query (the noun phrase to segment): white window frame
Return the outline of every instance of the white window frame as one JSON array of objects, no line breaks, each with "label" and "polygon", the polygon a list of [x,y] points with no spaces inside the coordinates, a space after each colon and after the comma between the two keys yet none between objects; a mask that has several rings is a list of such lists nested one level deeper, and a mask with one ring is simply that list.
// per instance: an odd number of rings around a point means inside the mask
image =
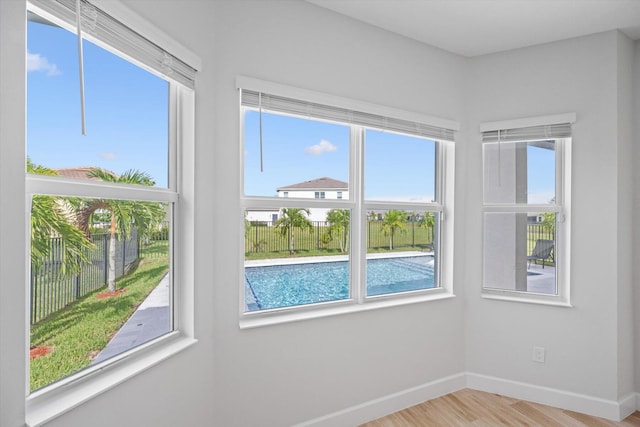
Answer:
[{"label": "white window frame", "polygon": [[[25,263],[28,273],[30,240],[30,208],[32,196],[38,194],[96,198],[122,199],[171,203],[173,207],[170,243],[172,331],[162,336],[95,365],[91,366],[29,394],[29,366],[28,347],[25,351],[26,379],[26,425],[39,426],[193,345],[197,342],[194,332],[194,218],[195,180],[194,176],[195,154],[195,92],[169,79],[169,124],[168,129],[169,159],[169,180],[168,189],[120,185],[110,183],[26,174],[25,181]],[[159,46],[165,46],[175,52],[196,70],[201,68],[200,58],[165,35],[152,25],[117,2],[105,2],[98,0],[90,1]],[[64,27],[73,31],[68,25],[29,3],[28,9]],[[29,309],[25,321],[25,343],[29,343]],[[126,59],[143,68],[149,69],[128,56]],[[111,50],[103,43],[99,43],[101,47]],[[27,304],[30,297],[28,291],[26,295]]]},{"label": "white window frame", "polygon": [[[505,203],[486,203],[483,196],[482,215],[482,238],[484,243],[484,218],[487,213],[556,213],[556,232],[554,250],[554,257],[556,272],[556,286],[557,294],[545,294],[522,291],[484,287],[484,280],[485,274],[484,249],[483,251],[481,297],[489,299],[566,307],[571,307],[570,298],[570,278],[571,182],[571,153],[572,137],[549,137],[556,143],[555,166],[555,203],[551,204]],[[540,126],[549,126],[576,123],[576,113],[563,114],[484,123],[480,127],[480,132],[529,128]],[[533,140],[525,138],[517,142],[527,142]],[[485,166],[483,153],[483,175]],[[504,144],[514,143],[514,139]],[[483,181],[483,195],[485,183]]]},{"label": "white window frame", "polygon": [[[350,298],[342,300],[264,310],[245,312],[244,257],[244,244],[240,244],[239,257],[240,296],[239,301],[239,322],[241,328],[250,328],[352,312],[454,297],[453,290],[453,221],[455,146],[453,142],[429,138],[436,141],[436,203],[409,203],[378,201],[365,201],[363,188],[364,182],[364,129],[385,130],[373,127],[364,127],[339,121],[333,123],[350,126],[349,185],[349,199],[286,198],[244,195],[244,111],[249,108],[239,105],[240,117],[240,127],[239,160],[241,213],[240,218],[244,218],[244,212],[253,209],[296,207],[307,208],[350,209],[351,213],[350,242],[349,260],[350,264]],[[372,296],[366,296],[366,212],[370,209],[402,209],[423,212],[438,212],[440,233],[437,282],[439,286],[431,289]],[[267,93],[320,104],[352,109],[367,113],[383,115],[395,118],[414,121],[457,131],[461,126],[456,122],[355,100],[264,81],[239,75],[236,80],[237,88]],[[312,117],[302,117],[311,120],[323,120]],[[409,136],[420,136],[402,133]]]}]

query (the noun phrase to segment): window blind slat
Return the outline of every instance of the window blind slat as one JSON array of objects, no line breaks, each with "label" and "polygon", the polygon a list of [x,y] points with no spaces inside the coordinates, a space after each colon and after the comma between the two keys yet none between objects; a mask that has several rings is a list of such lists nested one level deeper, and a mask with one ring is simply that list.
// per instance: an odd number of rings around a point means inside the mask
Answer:
[{"label": "window blind slat", "polygon": [[445,141],[454,141],[454,130],[411,121],[394,118],[358,111],[315,103],[264,93],[250,90],[242,89],[241,101],[243,106],[257,109],[261,107],[265,110],[331,121],[353,124],[388,131],[392,131]]},{"label": "window blind slat", "polygon": [[544,125],[520,128],[495,130],[482,132],[482,142],[505,142],[528,141],[554,139],[571,137],[572,133],[572,128],[571,123],[558,124]]},{"label": "window blind slat", "polygon": [[[161,47],[141,35],[86,0],[81,0],[81,20],[83,34],[88,34],[116,50],[148,67],[166,78],[173,80],[193,90],[196,73],[196,70]],[[76,7],[75,0],[29,0],[33,5],[69,24],[74,24],[76,20]]]}]

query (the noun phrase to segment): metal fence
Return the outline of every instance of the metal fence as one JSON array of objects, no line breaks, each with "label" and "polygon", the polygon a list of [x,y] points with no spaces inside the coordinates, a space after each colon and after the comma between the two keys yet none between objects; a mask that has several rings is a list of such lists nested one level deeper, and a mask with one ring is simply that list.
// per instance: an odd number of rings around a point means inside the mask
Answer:
[{"label": "metal fence", "polygon": [[[274,227],[274,222],[266,221],[248,223],[245,232],[245,253],[276,252],[289,252],[289,234],[281,234],[280,229]],[[295,251],[310,251],[324,249],[340,250],[340,242],[344,242],[344,229],[334,230],[330,237],[329,233],[330,227],[324,222],[313,222],[313,227],[307,229],[293,228]],[[411,247],[422,248],[432,246],[434,239],[434,227],[426,227],[416,221],[407,221],[402,228],[395,231],[393,241],[393,248],[406,248]],[[390,243],[389,233],[383,227],[383,221],[379,220],[367,221],[366,229],[367,249],[372,250],[388,248]],[[554,231],[538,223],[528,224],[527,230],[529,245],[529,254],[537,239],[555,240]]]},{"label": "metal fence", "polygon": [[[268,252],[278,252],[289,251],[289,237],[287,233],[281,234],[280,229],[274,227],[275,222],[265,221],[263,222],[253,222],[248,225],[245,231],[245,252],[249,253]],[[312,227],[307,229],[293,228],[294,240],[294,250],[307,251],[323,249],[330,249],[339,250],[341,242],[344,243],[344,229],[337,229],[330,232],[330,227],[324,222],[312,222]],[[402,228],[395,231],[393,241],[393,248],[410,247],[422,247],[433,243],[434,235],[433,227],[425,227],[416,221],[408,221]],[[383,227],[383,221],[379,220],[367,221],[367,249],[389,248],[390,237]]]},{"label": "metal fence", "polygon": [[544,224],[535,223],[533,224],[528,224],[528,240],[536,242],[535,241],[540,239],[545,240],[555,240],[555,231],[543,225]]},{"label": "metal fence", "polygon": [[[535,246],[537,240],[555,240],[555,230],[551,228],[547,227],[542,224],[538,223],[529,223],[527,229],[527,254],[531,254]],[[555,248],[550,255],[550,259],[552,263],[555,263]]]},{"label": "metal fence", "polygon": [[[39,266],[32,265],[30,282],[31,290],[31,324],[35,323],[79,298],[106,285],[108,278],[108,259],[110,239],[109,233],[91,235],[94,246],[87,254],[90,262],[83,265],[78,275],[70,276],[61,274],[61,262],[62,242],[61,238],[52,238],[50,244],[50,256],[42,261]],[[123,276],[129,266],[139,258],[140,248],[137,233],[134,229],[129,239],[125,240],[117,238],[115,244],[116,278]]]}]

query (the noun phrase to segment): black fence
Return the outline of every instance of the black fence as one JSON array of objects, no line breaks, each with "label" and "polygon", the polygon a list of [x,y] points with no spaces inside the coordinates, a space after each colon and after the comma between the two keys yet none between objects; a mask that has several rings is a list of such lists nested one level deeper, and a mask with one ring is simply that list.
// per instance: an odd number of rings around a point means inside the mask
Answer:
[{"label": "black fence", "polygon": [[[532,254],[537,240],[551,240],[555,241],[555,230],[540,223],[529,223],[527,229],[527,254]],[[550,258],[551,263],[555,263],[555,249],[553,249],[551,253]]]},{"label": "black fence", "polygon": [[[108,281],[110,233],[92,235],[94,247],[87,252],[90,263],[83,264],[79,273],[73,276],[63,275],[61,271],[61,262],[62,242],[60,238],[52,238],[50,243],[51,247],[50,256],[42,261],[39,266],[32,265],[30,282],[31,290],[31,323],[33,324],[62,308],[77,299],[106,285]],[[140,246],[137,232],[133,230],[129,239],[125,240],[117,238],[115,245],[115,266],[116,278],[123,276],[129,266],[140,257]]]},{"label": "black fence", "polygon": [[[280,252],[289,251],[290,240],[288,234],[282,234],[279,228],[274,227],[274,222],[268,221],[255,221],[248,224],[245,231],[245,253],[272,252]],[[333,230],[324,222],[312,222],[313,226],[307,229],[293,228],[295,250],[308,250],[330,249],[339,250],[341,245],[345,243],[345,231],[342,227]],[[422,248],[433,243],[434,237],[434,230],[432,226],[426,227],[416,221],[407,221],[403,227],[395,230],[393,238],[393,248],[414,247]],[[390,232],[384,229],[383,221],[379,220],[367,221],[367,249],[374,249],[388,248],[390,244]],[[348,251],[349,242],[347,238],[346,245]]]},{"label": "black fence", "polygon": [[[246,226],[245,235],[245,253],[276,252],[288,252],[290,243],[288,234],[282,234],[278,228],[274,227],[274,222],[268,221],[253,221]],[[310,251],[324,249],[340,250],[341,242],[344,246],[344,229],[333,230],[330,234],[330,227],[324,222],[313,222],[313,227],[305,229],[295,228],[293,232],[294,236],[294,250],[299,251]],[[422,249],[432,247],[434,240],[434,226],[425,226],[419,221],[407,221],[403,227],[395,230],[393,238],[393,248],[397,249],[414,247]],[[385,230],[381,220],[367,221],[366,230],[367,250],[388,249],[391,242],[389,230]],[[528,224],[527,233],[530,253],[537,239],[555,240],[555,232],[541,223]],[[347,238],[347,251],[349,243]]]}]

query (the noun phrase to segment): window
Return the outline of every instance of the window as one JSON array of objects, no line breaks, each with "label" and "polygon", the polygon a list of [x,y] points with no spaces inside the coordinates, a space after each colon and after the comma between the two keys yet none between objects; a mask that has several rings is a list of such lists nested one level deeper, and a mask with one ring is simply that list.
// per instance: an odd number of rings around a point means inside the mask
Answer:
[{"label": "window", "polygon": [[[445,121],[449,127],[444,128],[418,123],[312,102],[316,96],[324,100],[326,96],[304,91],[301,99],[246,87],[266,85],[272,90],[275,85],[246,78],[238,78],[242,95],[244,190],[241,197],[245,215],[244,257],[241,310],[244,319],[277,313],[285,315],[293,310],[321,310],[328,307],[346,307],[431,297],[449,292],[452,242],[452,205],[453,131],[458,125]],[[279,213],[279,220],[271,223],[258,222],[265,209]],[[290,191],[289,199],[266,196],[275,192]],[[336,189],[334,199],[318,189]],[[276,92],[290,93],[293,89],[276,85]],[[365,110],[380,108],[360,103]],[[337,104],[350,102],[335,98]],[[444,264],[443,253],[448,255]]]},{"label": "window", "polygon": [[283,197],[287,198],[288,196],[289,198],[289,193],[288,191],[284,191],[283,193]]},{"label": "window", "polygon": [[549,118],[530,119],[523,122],[534,125],[518,128],[495,128],[496,124],[485,124],[483,135],[484,198],[483,253],[484,272],[483,287],[485,296],[520,299],[561,304],[568,304],[568,264],[569,202],[570,198],[569,171],[571,124],[574,118],[569,115]]},{"label": "window", "polygon": [[[368,217],[376,217],[367,223],[367,249],[371,254],[367,259],[367,295],[377,295],[412,290],[436,288],[438,236],[439,214],[443,204],[436,202],[436,141],[412,136],[367,129],[364,135],[364,164],[365,204]],[[400,256],[394,263],[402,261],[404,268],[399,268],[394,274],[394,285],[375,285],[383,274],[374,269],[381,263],[374,254],[380,251]],[[422,251],[417,257],[404,256],[408,248]],[[386,269],[391,261],[385,260],[382,268]]]},{"label": "window", "polygon": [[[26,190],[31,203],[30,268],[29,280],[30,308],[30,391],[27,411],[31,422],[39,422],[65,407],[52,401],[49,395],[64,397],[65,402],[87,398],[78,379],[101,370],[104,385],[115,383],[134,373],[121,363],[117,369],[105,369],[124,357],[152,363],[185,346],[189,335],[182,330],[192,324],[183,293],[192,286],[185,266],[191,262],[176,249],[194,237],[180,201],[191,198],[192,178],[187,170],[192,170],[193,92],[195,69],[143,37],[89,2],[81,1],[82,60],[84,73],[78,73],[78,36],[74,34],[76,9],[65,2],[33,0],[29,5],[27,29],[27,127]],[[83,79],[87,105],[78,109],[78,89]],[[86,136],[81,135],[79,110],[86,111]],[[137,352],[142,347],[156,351]],[[43,411],[44,401],[52,405]]]}]

